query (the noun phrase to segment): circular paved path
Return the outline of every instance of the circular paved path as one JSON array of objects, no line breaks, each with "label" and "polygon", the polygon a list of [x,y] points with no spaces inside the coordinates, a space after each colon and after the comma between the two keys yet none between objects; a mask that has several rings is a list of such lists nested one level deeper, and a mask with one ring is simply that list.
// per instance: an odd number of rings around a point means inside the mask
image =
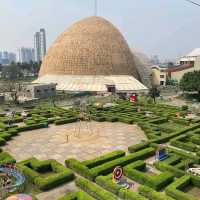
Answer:
[{"label": "circular paved path", "polygon": [[79,160],[91,159],[111,151],[120,149],[123,150],[127,150],[127,147],[134,144],[139,143],[146,138],[142,130],[136,125],[130,125],[122,123],[98,122],[80,122],[73,123],[59,126],[51,125],[50,128],[36,130],[20,133],[20,136],[15,137],[4,146],[3,149],[8,152],[15,157],[17,161],[21,161],[29,158],[34,156],[35,157],[42,160],[51,159],[55,159],[62,163],[68,158],[75,158]]}]

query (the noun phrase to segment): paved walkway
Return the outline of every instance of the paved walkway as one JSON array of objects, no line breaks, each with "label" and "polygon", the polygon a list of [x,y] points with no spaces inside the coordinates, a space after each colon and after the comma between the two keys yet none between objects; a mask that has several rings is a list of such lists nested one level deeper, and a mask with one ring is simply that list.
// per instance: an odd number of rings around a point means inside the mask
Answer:
[{"label": "paved walkway", "polygon": [[126,150],[128,146],[141,142],[141,140],[146,139],[143,131],[136,125],[130,125],[122,123],[98,122],[80,122],[73,123],[59,126],[51,125],[50,128],[30,131],[24,132],[7,143],[8,144],[2,148],[7,151],[19,161],[33,157],[44,160],[49,159],[55,159],[62,163],[68,158],[75,158],[80,160],[91,159],[101,155],[108,152],[119,149]]},{"label": "paved walkway", "polygon": [[75,182],[70,182],[72,183],[65,184],[61,186],[46,192],[41,193],[37,195],[36,196],[38,200],[56,200],[70,192],[78,191],[78,190],[75,185]]}]

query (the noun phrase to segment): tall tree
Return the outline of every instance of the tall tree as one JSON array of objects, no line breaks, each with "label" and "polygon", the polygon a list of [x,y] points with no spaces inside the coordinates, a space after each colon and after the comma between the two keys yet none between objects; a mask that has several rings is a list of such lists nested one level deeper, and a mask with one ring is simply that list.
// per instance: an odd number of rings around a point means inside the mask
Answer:
[{"label": "tall tree", "polygon": [[189,72],[185,74],[184,75],[180,81],[179,85],[180,85],[181,90],[186,91],[198,92],[199,94],[199,98],[200,96],[200,71],[196,71],[192,72]]}]

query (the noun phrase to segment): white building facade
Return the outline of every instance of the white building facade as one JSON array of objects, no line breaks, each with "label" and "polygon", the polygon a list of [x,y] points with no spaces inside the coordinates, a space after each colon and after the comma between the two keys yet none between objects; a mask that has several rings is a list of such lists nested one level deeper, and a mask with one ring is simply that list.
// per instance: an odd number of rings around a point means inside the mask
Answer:
[{"label": "white building facade", "polygon": [[21,63],[30,63],[32,60],[34,63],[35,59],[34,50],[33,48],[27,48],[23,47],[19,49],[18,52],[18,61]]}]

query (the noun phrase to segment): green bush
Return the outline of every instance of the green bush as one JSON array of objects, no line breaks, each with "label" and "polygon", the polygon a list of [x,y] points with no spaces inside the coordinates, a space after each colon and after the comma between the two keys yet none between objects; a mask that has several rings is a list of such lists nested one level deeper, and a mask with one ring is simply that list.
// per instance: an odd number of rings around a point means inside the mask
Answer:
[{"label": "green bush", "polygon": [[150,200],[174,200],[174,199],[168,196],[167,196],[164,194],[160,192],[158,192],[147,186],[141,185],[139,188],[139,193],[144,196],[148,198]]},{"label": "green bush", "polygon": [[46,123],[40,123],[38,124],[28,125],[20,127],[17,128],[17,131],[21,132],[26,131],[38,129],[43,128],[47,128],[48,126],[48,124]]},{"label": "green bush", "polygon": [[156,139],[150,140],[150,142],[155,143],[163,143],[167,142],[171,139],[180,135],[196,129],[199,128],[200,128],[200,124],[196,124],[194,125],[193,125],[189,127],[183,129],[179,131],[169,134],[165,136],[165,135],[160,137]]},{"label": "green bush", "polygon": [[2,146],[6,144],[6,140],[0,137],[0,146]]},{"label": "green bush", "polygon": [[146,170],[146,165],[144,161],[138,161],[136,162],[126,166],[124,169],[125,175],[131,179],[132,179],[140,183],[148,186],[156,190],[160,190],[171,182],[173,181],[173,176],[172,174],[168,172],[164,172],[158,175],[155,175],[153,176],[143,172],[144,171]]},{"label": "green bush", "polygon": [[171,140],[170,144],[173,146],[176,146],[174,147],[180,148],[184,150],[194,152],[198,150],[197,146],[192,143],[187,142],[183,142],[176,140]]},{"label": "green bush", "polygon": [[169,120],[166,118],[157,118],[159,119],[155,119],[148,122],[154,124],[160,124],[165,123]]},{"label": "green bush", "polygon": [[86,193],[82,191],[77,191],[79,192],[71,192],[64,196],[64,197],[57,199],[60,200],[94,200],[94,198],[93,198]]},{"label": "green bush", "polygon": [[150,143],[149,141],[147,141],[134,145],[128,147],[128,151],[131,153],[133,153],[145,148],[149,147]]},{"label": "green bush", "polygon": [[[70,170],[66,168],[55,160],[52,160],[40,161],[34,158],[27,160],[19,163],[18,165],[28,179],[40,189],[43,190],[48,190],[60,185],[66,182],[68,182],[74,179],[74,175]],[[46,175],[44,174],[47,172],[52,172],[52,174]]]},{"label": "green bush", "polygon": [[119,194],[119,190],[123,188],[124,187],[120,185],[113,182],[112,177],[112,173],[111,175],[105,176],[99,176],[95,179],[96,183],[102,187],[110,192],[111,192],[118,196]]},{"label": "green bush", "polygon": [[183,158],[184,159],[186,159],[194,161],[194,163],[197,163],[197,165],[200,161],[200,157],[193,155],[195,154],[184,152],[186,151],[179,150],[174,148],[168,147],[168,151],[173,153]]},{"label": "green bush", "polygon": [[9,153],[5,152],[1,152],[0,155],[0,164],[7,164],[16,163],[16,161]]},{"label": "green bush", "polygon": [[77,118],[73,117],[69,118],[62,118],[57,120],[56,119],[54,123],[57,125],[61,125],[69,123],[76,122],[77,120]]},{"label": "green bush", "polygon": [[187,105],[183,105],[181,108],[181,110],[186,111],[188,110],[188,106]]},{"label": "green bush", "polygon": [[77,183],[75,184],[87,193],[93,197],[98,200],[117,200],[118,198],[116,196],[109,192],[105,190],[99,186],[95,184],[88,180],[81,178],[77,178],[75,182]]},{"label": "green bush", "polygon": [[118,166],[122,166],[122,167],[131,163],[138,160],[147,158],[148,157],[155,154],[155,149],[151,147],[144,149],[140,151],[130,154],[125,157],[119,158],[117,159],[103,164],[91,169],[90,171],[92,175],[94,178],[100,175],[106,175],[112,172],[115,167]]},{"label": "green bush", "polygon": [[88,167],[89,168],[93,168],[97,166],[110,161],[121,157],[125,156],[125,152],[120,150],[115,150],[117,151],[114,151],[110,153],[106,154],[91,160],[87,160],[82,162],[82,164]]},{"label": "green bush", "polygon": [[69,159],[65,161],[66,166],[76,172],[82,176],[91,180],[93,180],[93,177],[91,173],[90,172],[89,168],[84,165],[80,162],[74,159]]},{"label": "green bush", "polygon": [[180,177],[185,175],[185,172],[184,171],[179,169],[176,167],[170,165],[164,162],[156,162],[155,164],[156,168],[160,170],[161,171],[167,171],[171,173],[176,177]]},{"label": "green bush", "polygon": [[196,200],[198,199],[193,196],[189,194],[185,193],[182,191],[181,190],[185,188],[187,186],[191,185],[191,176],[187,175],[184,176],[178,179],[167,187],[165,190],[167,194],[168,195],[172,197],[177,200]]},{"label": "green bush", "polygon": [[148,200],[146,198],[135,192],[131,190],[124,189],[120,189],[119,193],[119,197],[122,199],[127,200]]}]

